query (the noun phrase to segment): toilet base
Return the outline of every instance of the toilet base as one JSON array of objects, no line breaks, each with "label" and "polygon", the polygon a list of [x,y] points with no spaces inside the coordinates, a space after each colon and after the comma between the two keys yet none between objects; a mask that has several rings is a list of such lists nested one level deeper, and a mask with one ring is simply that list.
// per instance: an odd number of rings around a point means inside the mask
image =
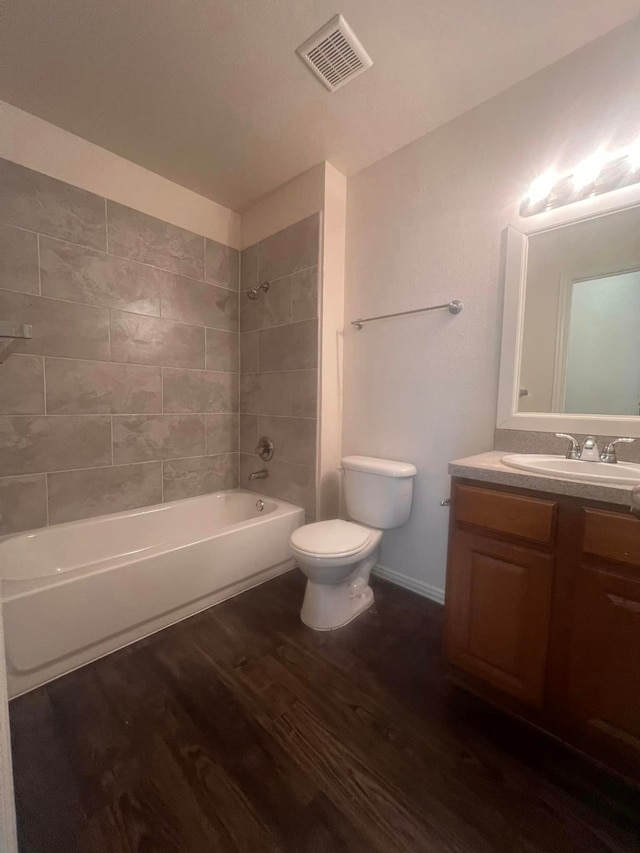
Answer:
[{"label": "toilet base", "polygon": [[362,577],[355,581],[351,580],[340,584],[318,584],[308,579],[300,616],[303,623],[314,630],[323,631],[330,631],[343,627],[371,606],[374,600],[374,592]]}]

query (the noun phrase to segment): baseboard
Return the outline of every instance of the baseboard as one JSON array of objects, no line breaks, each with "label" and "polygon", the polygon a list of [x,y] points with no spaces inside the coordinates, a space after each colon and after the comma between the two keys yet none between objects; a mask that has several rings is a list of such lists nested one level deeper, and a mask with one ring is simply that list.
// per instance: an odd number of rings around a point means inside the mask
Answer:
[{"label": "baseboard", "polygon": [[443,590],[419,580],[409,577],[391,569],[378,565],[373,570],[374,575],[425,597],[440,604],[444,604],[445,595]]}]

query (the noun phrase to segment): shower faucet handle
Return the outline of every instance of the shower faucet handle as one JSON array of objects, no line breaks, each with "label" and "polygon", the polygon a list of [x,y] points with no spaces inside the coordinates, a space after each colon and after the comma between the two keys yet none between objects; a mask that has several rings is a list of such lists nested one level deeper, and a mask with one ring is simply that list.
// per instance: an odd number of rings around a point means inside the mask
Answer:
[{"label": "shower faucet handle", "polygon": [[256,452],[263,461],[269,461],[273,458],[275,450],[274,442],[267,436],[262,436],[259,440],[258,444],[256,448]]}]

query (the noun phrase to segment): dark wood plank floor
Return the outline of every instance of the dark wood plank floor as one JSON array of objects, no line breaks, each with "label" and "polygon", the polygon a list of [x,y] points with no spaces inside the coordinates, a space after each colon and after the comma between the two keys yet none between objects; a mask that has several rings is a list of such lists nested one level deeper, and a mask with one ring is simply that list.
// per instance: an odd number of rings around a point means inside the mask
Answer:
[{"label": "dark wood plank floor", "polygon": [[232,853],[360,853],[494,853],[600,853],[639,850],[639,797],[550,740],[501,715],[446,682],[440,659],[442,608],[380,580],[375,582],[376,604],[347,628],[329,634],[310,631],[298,619],[304,581],[299,573],[288,574],[11,702],[11,715],[21,853]]}]

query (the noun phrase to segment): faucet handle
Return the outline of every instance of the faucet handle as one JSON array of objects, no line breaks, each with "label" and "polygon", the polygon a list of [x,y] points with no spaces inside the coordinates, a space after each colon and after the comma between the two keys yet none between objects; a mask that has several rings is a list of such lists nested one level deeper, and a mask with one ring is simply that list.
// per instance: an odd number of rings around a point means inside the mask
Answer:
[{"label": "faucet handle", "polygon": [[617,464],[617,458],[615,446],[620,443],[633,443],[636,439],[623,437],[624,438],[617,438],[606,445],[601,455],[601,462]]},{"label": "faucet handle", "polygon": [[567,439],[571,442],[570,446],[565,455],[567,459],[580,459],[581,452],[579,444],[576,438],[568,434],[562,433],[556,433],[555,437]]}]

